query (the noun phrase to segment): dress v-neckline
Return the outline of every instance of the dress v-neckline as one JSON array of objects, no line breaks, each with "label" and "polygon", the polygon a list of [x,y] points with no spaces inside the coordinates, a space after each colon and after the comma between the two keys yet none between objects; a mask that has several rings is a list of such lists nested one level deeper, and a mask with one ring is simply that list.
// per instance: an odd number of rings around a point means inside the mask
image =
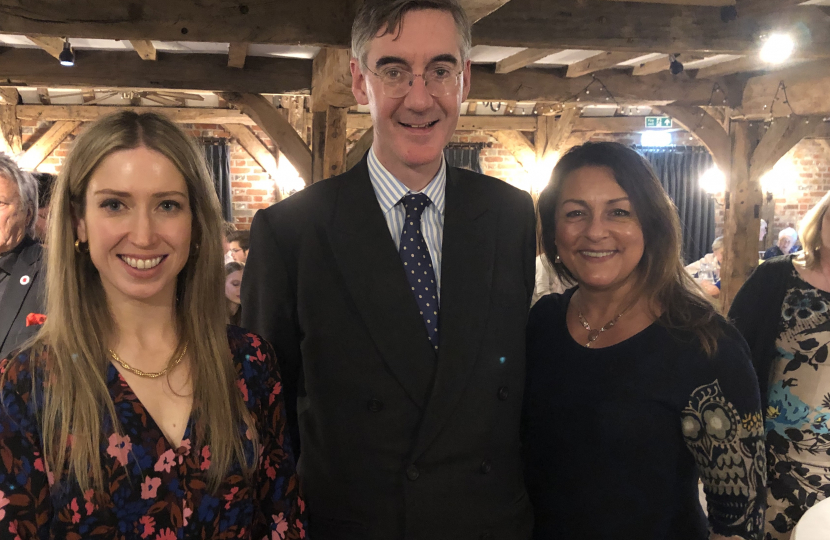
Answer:
[{"label": "dress v-neckline", "polygon": [[135,412],[139,412],[147,417],[147,427],[156,429],[160,434],[167,448],[178,454],[189,449],[191,445],[184,445],[185,441],[189,441],[192,431],[193,413],[192,409],[188,417],[181,441],[176,445],[168,439],[166,435],[147,408],[134,391],[118,369],[110,362],[108,369],[108,380],[112,382],[112,377],[116,377],[120,386],[125,390],[125,396],[131,396],[130,401],[140,406],[141,410]]}]

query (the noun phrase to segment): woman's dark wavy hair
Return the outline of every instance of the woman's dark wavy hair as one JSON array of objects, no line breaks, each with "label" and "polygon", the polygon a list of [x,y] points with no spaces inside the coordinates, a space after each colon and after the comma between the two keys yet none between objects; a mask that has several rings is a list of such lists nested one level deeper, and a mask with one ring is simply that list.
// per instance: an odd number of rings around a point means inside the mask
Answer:
[{"label": "woman's dark wavy hair", "polygon": [[550,181],[540,195],[537,208],[541,229],[540,244],[558,276],[574,280],[574,276],[557,258],[557,248],[555,244],[556,212],[559,205],[564,181],[572,172],[586,166],[606,167],[611,170],[615,179],[626,193],[639,220],[644,239],[644,253],[636,269],[637,281],[633,292],[635,298],[645,295],[651,304],[663,311],[657,319],[658,323],[669,328],[689,331],[696,335],[707,355],[712,356],[716,351],[718,338],[722,331],[722,318],[703,291],[684,269],[681,254],[681,229],[677,211],[647,161],[635,151],[619,143],[599,142],[574,147],[561,158],[554,169]]}]

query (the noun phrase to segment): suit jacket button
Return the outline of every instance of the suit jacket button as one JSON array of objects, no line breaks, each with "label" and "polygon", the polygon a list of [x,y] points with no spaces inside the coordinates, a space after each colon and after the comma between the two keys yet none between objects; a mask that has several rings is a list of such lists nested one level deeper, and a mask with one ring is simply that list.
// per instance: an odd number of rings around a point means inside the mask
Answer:
[{"label": "suit jacket button", "polygon": [[480,468],[480,470],[482,474],[487,474],[491,472],[492,468],[491,462],[489,460],[485,460],[481,463]]},{"label": "suit jacket button", "polygon": [[367,407],[370,412],[379,412],[383,409],[384,405],[382,401],[377,399],[373,398],[367,402]]},{"label": "suit jacket button", "polygon": [[420,474],[420,473],[418,469],[415,465],[411,465],[406,469],[406,474],[409,480],[414,481],[418,479]]},{"label": "suit jacket button", "polygon": [[509,395],[508,387],[507,386],[503,386],[499,388],[497,393],[498,399],[502,401],[506,401]]}]

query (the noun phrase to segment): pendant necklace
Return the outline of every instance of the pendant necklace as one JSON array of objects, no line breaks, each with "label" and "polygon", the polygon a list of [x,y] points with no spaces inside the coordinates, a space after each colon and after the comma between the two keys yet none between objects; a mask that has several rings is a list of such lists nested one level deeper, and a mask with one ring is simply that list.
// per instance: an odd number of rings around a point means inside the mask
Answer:
[{"label": "pendant necklace", "polygon": [[583,327],[589,332],[588,337],[588,341],[585,345],[586,348],[590,348],[594,342],[598,339],[601,333],[613,327],[618,321],[624,312],[625,311],[619,313],[611,320],[599,329],[592,329],[579,309],[577,311],[578,317]]}]

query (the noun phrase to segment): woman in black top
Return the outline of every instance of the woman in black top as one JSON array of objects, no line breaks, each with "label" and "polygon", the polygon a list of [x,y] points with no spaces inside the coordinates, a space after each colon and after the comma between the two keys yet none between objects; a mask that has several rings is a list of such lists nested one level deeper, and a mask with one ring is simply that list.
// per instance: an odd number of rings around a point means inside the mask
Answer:
[{"label": "woman in black top", "polygon": [[[684,270],[680,255],[680,229],[676,211],[646,162],[632,150],[615,143],[589,143],[571,150],[561,159],[539,201],[543,249],[559,274],[575,281],[578,286],[562,294],[543,297],[531,311],[528,334],[528,368],[523,432],[527,487],[536,511],[534,538],[672,540],[729,537],[760,539],[763,528],[764,444],[759,395],[746,343],[718,314]],[[708,521],[698,501],[698,476],[702,479],[708,502]]]}]

